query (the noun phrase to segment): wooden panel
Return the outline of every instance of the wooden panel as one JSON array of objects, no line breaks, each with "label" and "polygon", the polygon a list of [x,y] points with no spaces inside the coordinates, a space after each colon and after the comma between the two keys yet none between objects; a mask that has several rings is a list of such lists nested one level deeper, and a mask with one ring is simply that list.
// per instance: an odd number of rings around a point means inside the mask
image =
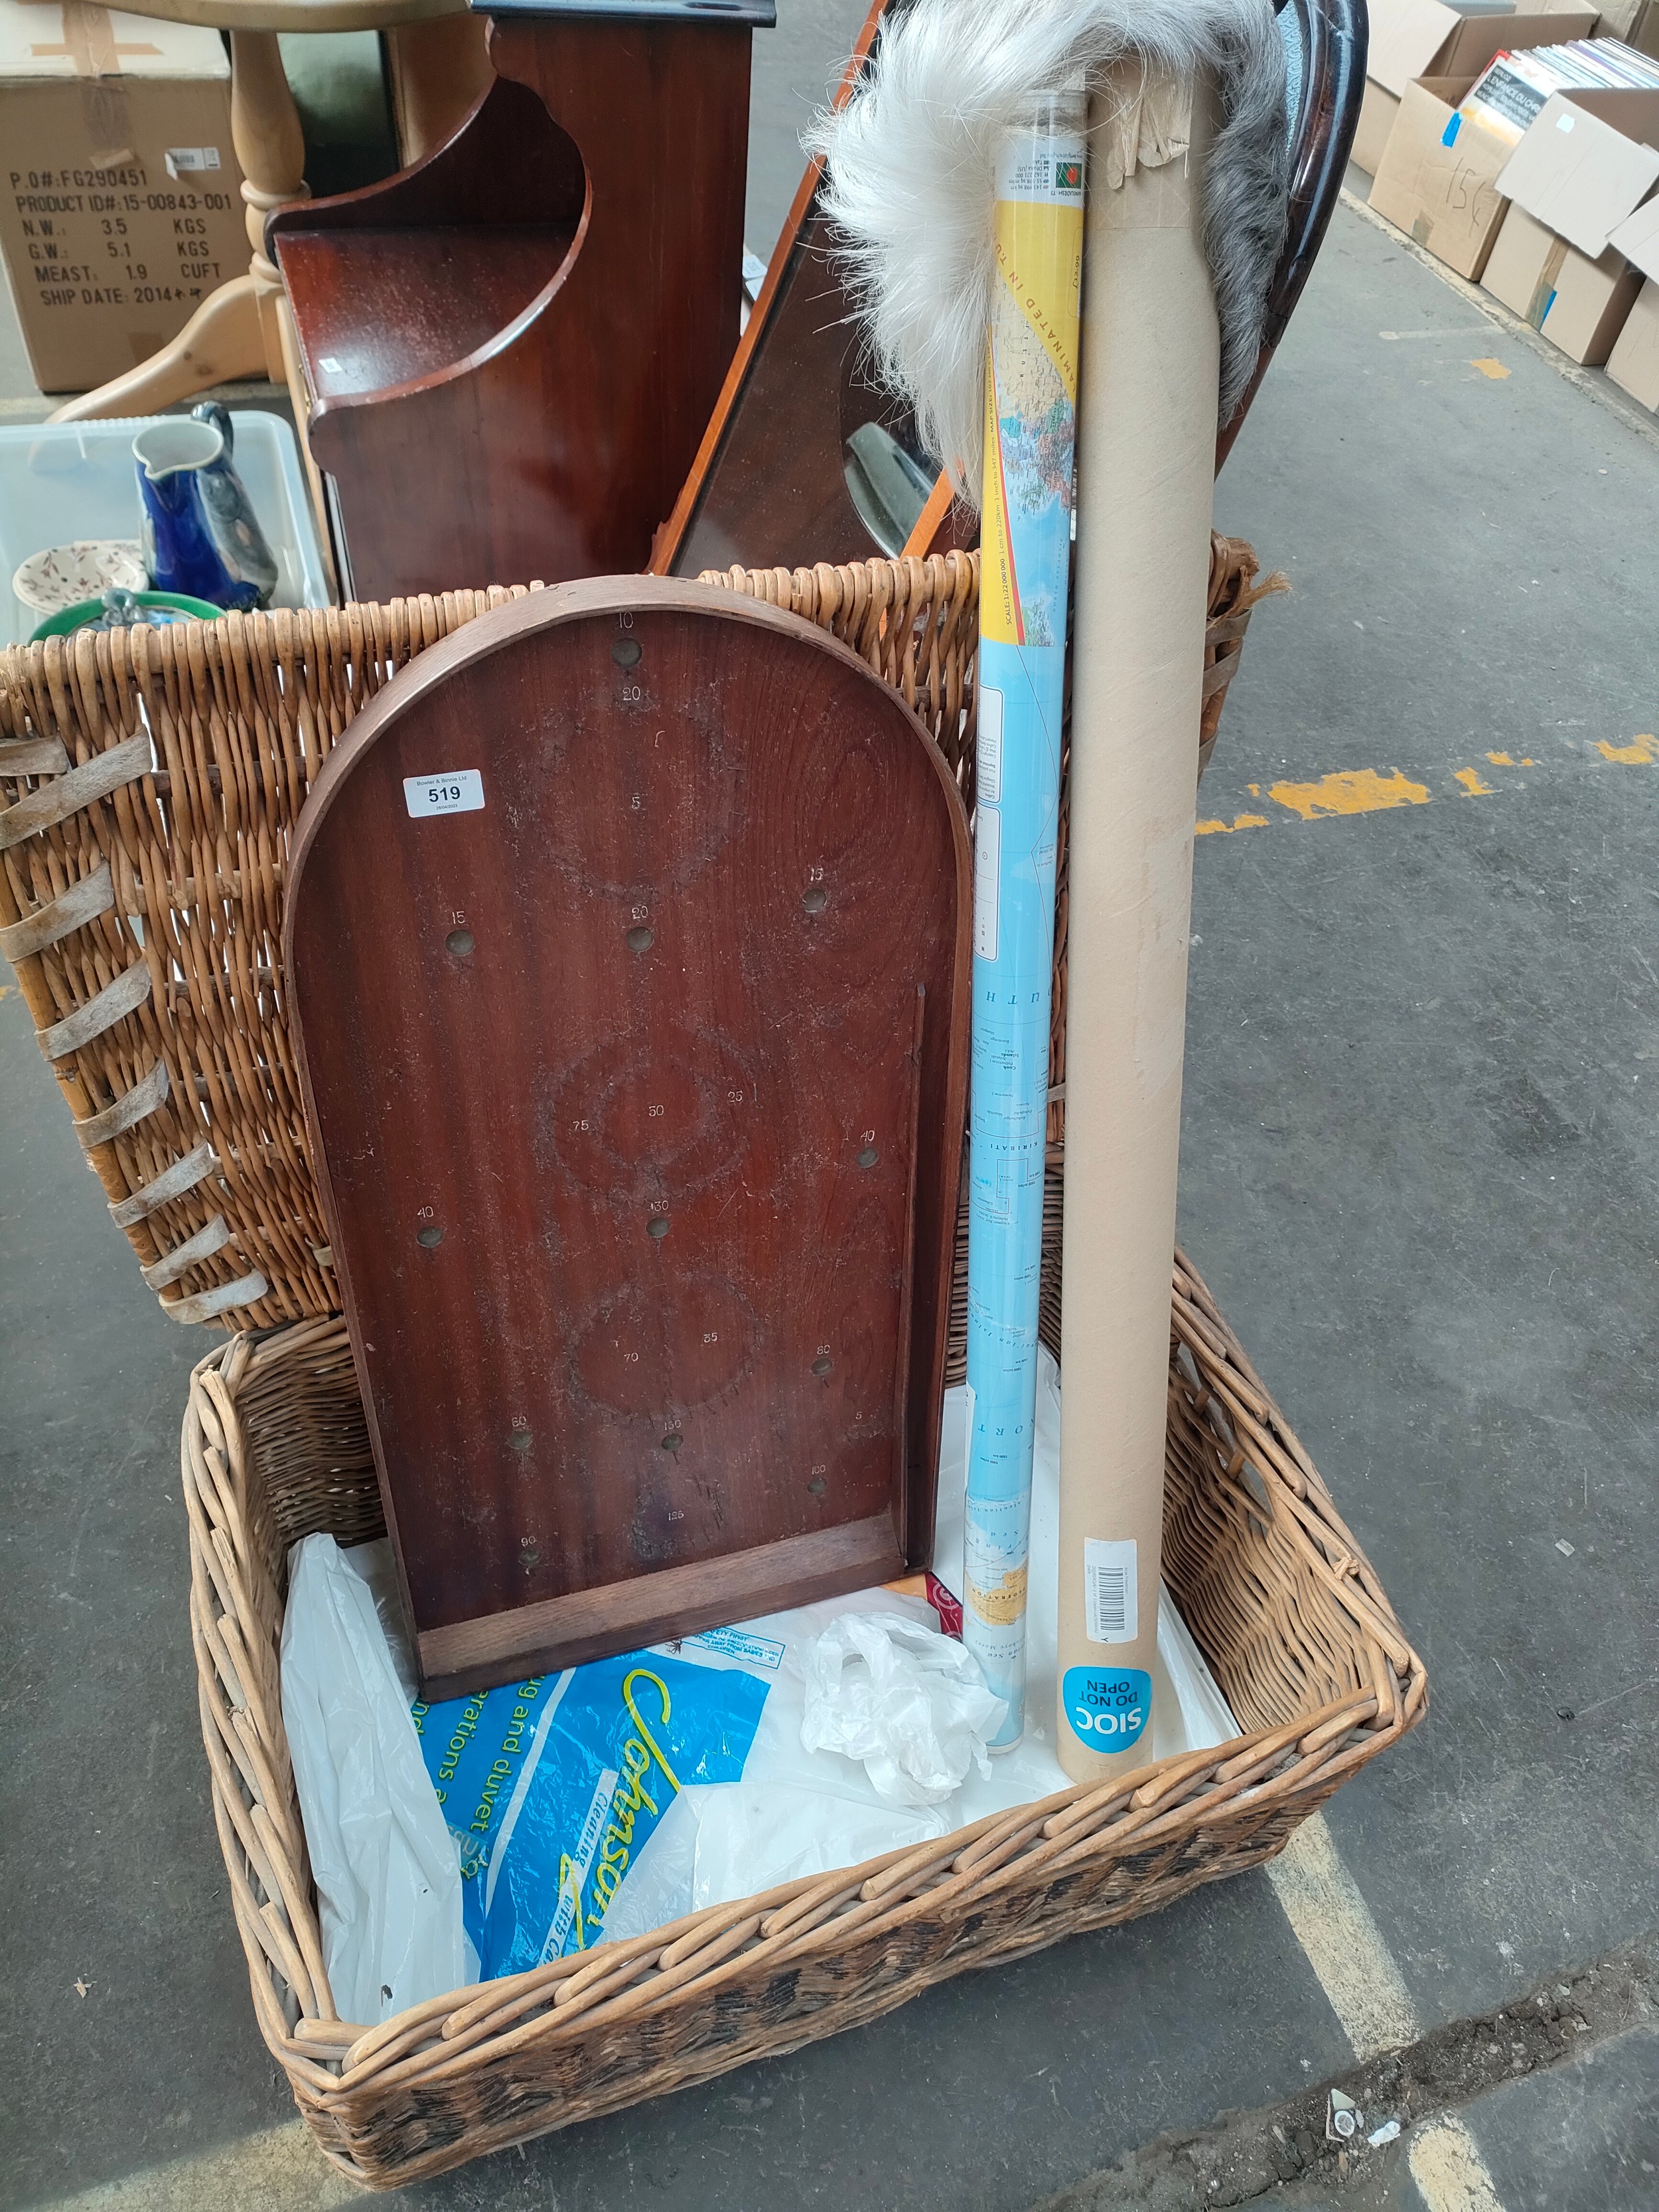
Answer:
[{"label": "wooden panel", "polygon": [[[287,922],[289,966],[321,1188],[413,1620],[445,1681],[559,1663],[663,1632],[664,1590],[703,1625],[868,1580],[880,1545],[829,1543],[836,1530],[888,1528],[888,1571],[925,1560],[931,1537],[949,1273],[964,1097],[969,858],[961,800],[921,724],[859,659],[818,631],[763,605],[679,583],[605,579],[519,601],[428,651],[361,715],[319,778],[296,841]],[[425,793],[473,773],[482,806],[411,816]],[[772,1546],[781,1581],[728,1565]]]},{"label": "wooden panel", "polygon": [[353,592],[368,599],[638,569],[694,456],[738,338],[750,32],[738,21],[635,21],[592,19],[495,21],[489,47],[497,81],[458,136],[416,167],[362,192],[278,210],[267,230],[289,289],[311,406],[310,450],[331,483]]},{"label": "wooden panel", "polygon": [[[287,241],[282,264],[290,303],[307,331],[310,385],[319,402],[398,386],[463,364],[534,304],[564,263],[574,236],[577,216],[564,223],[508,227],[455,223],[423,228],[301,232]],[[376,301],[378,313],[364,314],[367,300]]]},{"label": "wooden panel", "polygon": [[882,1583],[909,1571],[890,1514],[886,1510],[867,1520],[844,1523],[702,1563],[650,1571],[630,1580],[422,1633],[417,1638],[417,1661],[426,1698],[439,1698],[466,1694],[509,1674],[542,1673],[761,1615],[776,1605],[781,1589],[794,1606]]}]

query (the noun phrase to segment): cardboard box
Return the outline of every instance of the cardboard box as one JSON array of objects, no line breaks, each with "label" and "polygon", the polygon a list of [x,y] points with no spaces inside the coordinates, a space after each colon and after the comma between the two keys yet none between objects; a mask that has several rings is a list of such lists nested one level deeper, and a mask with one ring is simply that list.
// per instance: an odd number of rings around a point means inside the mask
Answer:
[{"label": "cardboard box", "polygon": [[1466,15],[1439,0],[1371,0],[1366,86],[1351,157],[1360,168],[1376,176],[1407,84],[1421,77],[1476,76],[1500,51],[1565,42],[1590,34],[1597,17],[1583,9],[1532,9],[1526,14],[1488,13]]},{"label": "cardboard box", "polygon": [[1650,198],[1612,233],[1609,249],[1622,254],[1646,279],[1606,363],[1609,377],[1648,408],[1659,409],[1659,198]]},{"label": "cardboard box", "polygon": [[1610,232],[1608,243],[1648,276],[1659,280],[1659,198],[1650,198]]},{"label": "cardboard box", "polygon": [[1484,288],[1575,361],[1585,366],[1601,366],[1606,361],[1642,286],[1643,276],[1611,247],[1593,260],[1516,204],[1511,204],[1491,252],[1481,283]]},{"label": "cardboard box", "polygon": [[1651,57],[1659,58],[1659,0],[1612,0],[1612,4],[1604,9],[1598,21],[1597,35],[1614,38]]},{"label": "cardboard box", "polygon": [[46,392],[84,390],[131,368],[177,333],[205,294],[246,270],[249,251],[238,166],[230,139],[229,67],[217,32],[106,9],[80,0],[0,0],[0,243],[33,371]]},{"label": "cardboard box", "polygon": [[1364,87],[1358,120],[1350,158],[1362,171],[1375,177],[1400,109],[1400,98],[1368,76]]},{"label": "cardboard box", "polygon": [[1651,410],[1659,410],[1659,284],[1650,276],[1646,279],[1606,363],[1608,377],[1638,402]]},{"label": "cardboard box", "polygon": [[1518,143],[1497,180],[1499,191],[1588,257],[1596,258],[1607,249],[1610,234],[1648,197],[1659,179],[1659,91],[1579,89],[1551,96]]},{"label": "cardboard box", "polygon": [[1605,362],[1640,289],[1643,276],[1610,242],[1611,234],[1645,201],[1659,179],[1659,92],[1587,89],[1551,97],[1528,129],[1497,179],[1497,189],[1512,202],[1482,276],[1484,287],[1576,361],[1591,367]]},{"label": "cardboard box", "polygon": [[1461,276],[1479,279],[1509,204],[1497,191],[1496,181],[1512,149],[1497,133],[1459,116],[1456,107],[1474,80],[1468,77],[1417,81],[1406,87],[1399,114],[1370,194],[1370,204]]}]

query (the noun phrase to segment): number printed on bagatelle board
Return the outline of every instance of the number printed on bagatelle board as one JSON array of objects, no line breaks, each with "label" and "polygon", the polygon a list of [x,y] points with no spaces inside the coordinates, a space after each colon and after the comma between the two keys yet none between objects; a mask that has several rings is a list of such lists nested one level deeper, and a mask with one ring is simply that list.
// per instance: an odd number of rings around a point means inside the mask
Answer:
[{"label": "number printed on bagatelle board", "polygon": [[1134,1641],[1138,1632],[1138,1547],[1135,1540],[1085,1540],[1084,1561],[1086,1636],[1089,1641],[1112,1645]]},{"label": "number printed on bagatelle board", "polygon": [[408,816],[417,818],[483,810],[485,800],[481,772],[474,769],[457,771],[443,770],[428,775],[404,778],[404,789]]}]

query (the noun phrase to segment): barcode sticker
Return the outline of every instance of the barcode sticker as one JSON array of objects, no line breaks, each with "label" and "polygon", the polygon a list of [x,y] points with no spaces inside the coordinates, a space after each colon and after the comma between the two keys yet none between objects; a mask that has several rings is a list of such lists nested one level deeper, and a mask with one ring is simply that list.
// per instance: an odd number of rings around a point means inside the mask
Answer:
[{"label": "barcode sticker", "polygon": [[403,779],[408,815],[415,818],[483,810],[485,802],[480,770],[437,772],[429,775]]},{"label": "barcode sticker", "polygon": [[982,685],[979,696],[976,750],[976,799],[980,804],[1000,805],[1004,728],[1004,693],[999,689]]},{"label": "barcode sticker", "polygon": [[982,803],[977,806],[975,822],[975,951],[976,957],[991,962],[997,960],[1000,933],[1000,878],[1001,817],[1000,809]]},{"label": "barcode sticker", "polygon": [[168,175],[176,180],[183,174],[219,171],[222,166],[220,152],[216,146],[202,147],[177,147],[165,149],[165,166]]},{"label": "barcode sticker", "polygon": [[1086,1637],[1091,1641],[1109,1645],[1134,1641],[1138,1633],[1138,1547],[1135,1540],[1085,1540],[1084,1559]]}]

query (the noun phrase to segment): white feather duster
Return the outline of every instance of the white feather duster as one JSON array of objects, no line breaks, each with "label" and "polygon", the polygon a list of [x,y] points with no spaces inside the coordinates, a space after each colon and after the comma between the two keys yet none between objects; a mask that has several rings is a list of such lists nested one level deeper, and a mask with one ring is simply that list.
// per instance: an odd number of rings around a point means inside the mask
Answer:
[{"label": "white feather duster", "polygon": [[992,223],[996,141],[1035,93],[1130,58],[1181,74],[1207,67],[1219,83],[1222,116],[1205,177],[1206,240],[1222,331],[1221,422],[1231,419],[1254,370],[1261,338],[1267,287],[1285,234],[1288,164],[1285,48],[1268,0],[917,0],[885,19],[874,57],[848,105],[820,117],[803,143],[826,160],[825,206],[869,337],[876,374],[914,407],[921,435],[970,505],[980,497],[984,354],[993,281]]}]

